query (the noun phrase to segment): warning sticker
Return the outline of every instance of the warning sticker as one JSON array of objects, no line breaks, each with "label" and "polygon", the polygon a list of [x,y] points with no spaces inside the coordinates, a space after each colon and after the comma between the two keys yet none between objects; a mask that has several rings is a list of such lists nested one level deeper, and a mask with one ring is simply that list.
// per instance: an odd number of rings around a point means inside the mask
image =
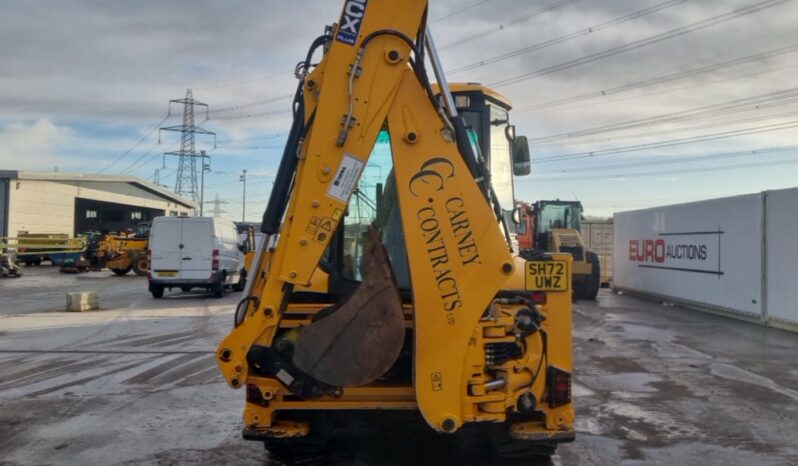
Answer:
[{"label": "warning sticker", "polygon": [[327,231],[327,232],[331,232],[333,227],[333,222],[331,218],[326,217],[322,219],[320,226],[321,229]]},{"label": "warning sticker", "polygon": [[443,390],[443,386],[442,373],[440,372],[433,372],[432,374],[431,372],[432,390],[435,391],[441,391]]},{"label": "warning sticker", "polygon": [[315,217],[312,217],[305,231],[311,234],[315,234],[321,221],[322,220],[318,217],[313,216]]},{"label": "warning sticker", "polygon": [[327,191],[328,196],[345,203],[348,202],[349,198],[356,187],[361,173],[365,164],[349,154],[345,154]]},{"label": "warning sticker", "polygon": [[337,222],[338,221],[341,219],[343,212],[341,209],[336,209],[333,214],[332,217],[333,220]]}]

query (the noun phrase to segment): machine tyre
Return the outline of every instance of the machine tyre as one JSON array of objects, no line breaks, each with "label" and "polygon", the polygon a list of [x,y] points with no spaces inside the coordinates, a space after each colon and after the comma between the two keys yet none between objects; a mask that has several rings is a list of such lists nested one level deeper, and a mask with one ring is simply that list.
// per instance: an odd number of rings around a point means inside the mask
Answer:
[{"label": "machine tyre", "polygon": [[586,259],[591,265],[591,274],[584,280],[578,283],[574,283],[574,296],[578,299],[582,299],[595,300],[600,288],[600,261],[598,255],[590,251],[586,251]]},{"label": "machine tyre", "polygon": [[131,267],[121,268],[115,268],[111,269],[115,274],[119,276],[123,276],[127,274],[133,268]]},{"label": "machine tyre", "polygon": [[498,456],[508,459],[525,459],[546,458],[552,456],[556,451],[557,447],[557,443],[522,440],[513,438],[505,426],[497,426],[489,431],[489,438]]},{"label": "machine tyre", "polygon": [[213,297],[218,299],[224,297],[225,293],[225,289],[226,275],[222,274],[219,279],[213,286],[211,290]]},{"label": "machine tyre", "polygon": [[236,283],[232,285],[232,289],[237,292],[240,292],[244,290],[246,285],[246,279],[243,273],[239,275],[239,279]]},{"label": "machine tyre", "polygon": [[134,256],[132,263],[132,268],[134,272],[137,276],[147,276],[149,269],[146,256],[142,255]]},{"label": "machine tyre", "polygon": [[324,455],[330,441],[332,434],[332,425],[328,417],[322,413],[315,414],[309,417],[311,429],[307,436],[299,438],[273,438],[264,440],[264,447],[274,459],[281,461],[290,463],[313,459]]},{"label": "machine tyre", "polygon": [[153,297],[153,298],[158,299],[162,298],[164,295],[164,287],[162,286],[158,286],[154,287],[151,287],[150,290]]},{"label": "machine tyre", "polygon": [[190,292],[192,289],[192,287],[190,286],[182,286],[180,287],[181,291],[186,292]]}]

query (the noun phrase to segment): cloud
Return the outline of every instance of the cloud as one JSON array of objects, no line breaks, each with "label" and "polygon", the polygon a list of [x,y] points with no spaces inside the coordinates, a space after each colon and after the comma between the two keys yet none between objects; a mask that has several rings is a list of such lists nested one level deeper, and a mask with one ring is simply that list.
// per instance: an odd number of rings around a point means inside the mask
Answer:
[{"label": "cloud", "polygon": [[56,125],[45,119],[29,123],[13,123],[0,130],[0,166],[8,168],[31,169],[51,169],[66,160],[58,155],[60,148],[72,145],[79,142],[77,136],[70,128]]},{"label": "cloud", "polygon": [[[325,26],[337,21],[342,1],[231,0],[223,2],[204,0],[113,2],[97,0],[26,1],[2,2],[0,21],[0,122],[6,122],[0,134],[0,161],[3,165],[99,167],[123,153],[166,113],[168,100],[180,98],[190,86],[196,98],[216,108],[244,104],[293,92],[297,83],[290,72]],[[798,2],[789,2],[650,45],[499,88],[519,108],[625,85],[785,46],[796,41],[794,18],[798,17]],[[540,137],[644,118],[792,87],[794,70],[765,72],[796,63],[797,52],[614,95],[514,116],[520,134]],[[559,1],[491,0],[452,16],[477,1],[432,0],[430,18],[450,17],[431,25],[438,45],[445,45],[480,32],[491,32],[482,38],[440,53],[446,69],[460,67],[590,28],[662,3],[666,0],[582,0],[514,26],[512,20]],[[489,83],[551,67],[650,37],[761,1],[757,0],[688,0],[645,16],[453,76],[451,80]],[[560,145],[533,147],[535,155],[541,157],[665,140],[683,135],[689,125],[664,124],[645,127],[658,135],[625,139],[631,132],[596,136],[588,141],[566,141]],[[288,131],[288,117],[280,116],[209,121],[203,126],[219,133],[219,139],[236,139]],[[702,145],[669,148],[668,154],[719,152],[729,147],[777,145],[790,140],[790,132],[773,132]],[[132,164],[139,175],[149,175],[161,162],[155,134],[118,164],[120,171],[142,157],[140,164]],[[222,146],[214,154],[214,163],[232,164],[232,169],[272,170],[277,162],[272,152],[224,159]],[[289,108],[288,101],[282,101],[224,114],[241,115]],[[783,100],[777,107],[737,115],[755,115],[798,110],[798,105]],[[563,197],[574,188],[566,185],[548,195],[523,189],[522,196]],[[693,125],[724,122],[724,114]],[[670,181],[663,189],[674,190],[680,183]],[[602,158],[578,164],[602,164]],[[610,136],[614,141],[594,142]]]}]

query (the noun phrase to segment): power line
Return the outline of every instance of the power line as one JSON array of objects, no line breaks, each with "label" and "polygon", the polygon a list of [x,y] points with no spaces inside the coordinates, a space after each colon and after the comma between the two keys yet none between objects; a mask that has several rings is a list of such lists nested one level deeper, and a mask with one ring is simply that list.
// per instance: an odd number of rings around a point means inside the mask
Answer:
[{"label": "power line", "polygon": [[456,74],[485,66],[539,50],[571,40],[591,34],[616,25],[642,17],[662,10],[674,6],[684,3],[689,0],[668,0],[666,2],[616,18],[610,21],[606,22],[571,33],[538,43],[524,48],[455,68],[447,72],[449,74]]},{"label": "power line", "polygon": [[217,146],[224,146],[228,145],[232,143],[241,142],[252,142],[265,140],[278,138],[283,137],[288,134],[284,132],[279,133],[274,133],[258,135],[247,137],[222,140],[217,141]]},{"label": "power line", "polygon": [[669,147],[678,145],[709,141],[746,135],[777,131],[798,127],[798,120],[795,120],[787,122],[781,123],[710,134],[678,139],[621,147],[610,149],[551,156],[540,158],[535,163],[546,163],[589,158],[658,148]]},{"label": "power line", "polygon": [[109,169],[114,165],[119,162],[126,157],[131,153],[143,142],[148,138],[171,116],[168,112],[163,118],[148,131],[135,143],[127,150],[123,153],[116,159],[111,162],[97,172],[98,173],[103,173]]},{"label": "power line", "polygon": [[554,175],[569,173],[607,171],[612,170],[678,164],[683,163],[695,163],[716,160],[769,155],[789,151],[794,151],[798,150],[798,145],[791,145],[787,146],[782,146],[733,152],[727,152],[681,157],[673,157],[669,156],[664,160],[660,160],[626,163],[609,165],[589,166],[583,166],[570,169],[565,169],[554,171],[539,173],[529,178],[535,179],[535,176],[547,177]]},{"label": "power line", "polygon": [[[591,107],[598,105],[606,105],[612,103],[633,100],[671,93],[704,86],[756,76],[759,76],[798,67],[798,64],[791,64],[785,66],[756,71],[748,73],[729,76],[714,80],[700,82],[687,85],[660,90],[636,95],[604,100],[580,105],[566,106],[563,110],[573,110]],[[513,111],[513,115],[535,113],[536,110],[526,111]]]},{"label": "power line", "polygon": [[229,87],[233,87],[271,79],[286,75],[293,75],[294,70],[289,70],[268,75],[264,76],[257,77],[245,80],[231,81],[219,83],[210,86],[195,88],[198,90],[209,90]]},{"label": "power line", "polygon": [[556,11],[582,0],[562,0],[551,5],[533,10],[527,13],[516,17],[506,23],[466,36],[444,45],[439,48],[440,52],[456,48],[479,39],[481,39],[495,33],[501,32],[507,29],[527,22],[545,13]]},{"label": "power line", "polygon": [[[242,80],[238,80],[221,82],[202,87],[195,87],[196,90],[213,90],[223,88],[234,87],[272,79],[288,75],[293,75],[295,71],[294,69],[289,70]],[[494,0],[482,0],[473,4],[454,11],[443,16],[430,21],[430,23],[438,23]],[[581,0],[568,0],[572,2]]]},{"label": "power line", "polygon": [[262,105],[266,105],[277,102],[291,99],[295,96],[292,94],[286,94],[282,95],[242,104],[225,107],[217,108],[213,110],[209,110],[209,114],[213,114],[249,108]]},{"label": "power line", "polygon": [[482,0],[457,10],[440,17],[434,19],[430,21],[430,24],[435,24],[451,18],[460,14],[466,12],[493,0]]},{"label": "power line", "polygon": [[[621,140],[625,140],[646,137],[687,133],[703,130],[743,124],[747,124],[771,120],[775,120],[798,116],[797,110],[775,114],[769,114],[733,120],[728,120],[697,126],[693,126],[631,134],[627,134],[618,136],[589,140],[581,140],[577,143],[581,145],[588,144],[595,144]],[[562,144],[553,143],[549,144],[538,145],[537,147],[552,145],[564,145]],[[566,144],[575,144],[573,141]]]},{"label": "power line", "polygon": [[604,125],[587,129],[557,134],[530,139],[529,142],[533,144],[563,140],[604,133],[613,132],[665,123],[670,123],[714,116],[720,116],[730,112],[735,113],[750,106],[753,110],[765,108],[773,103],[793,102],[798,100],[798,86],[787,89],[762,94],[694,108],[623,122]]},{"label": "power line", "polygon": [[273,116],[282,115],[293,113],[293,109],[286,109],[280,110],[242,115],[217,116],[213,117],[208,117],[205,121],[224,120],[250,119],[252,118],[264,118]]},{"label": "power line", "polygon": [[551,177],[535,179],[520,179],[519,182],[552,182],[575,181],[582,181],[604,179],[621,179],[678,175],[705,172],[718,172],[744,169],[769,167],[791,165],[798,164],[798,158],[791,158],[791,159],[769,162],[761,162],[733,165],[726,165],[719,167],[707,167],[691,169],[670,170],[653,172],[641,172],[615,175],[613,176],[593,176],[589,175],[574,177]]},{"label": "power line", "polygon": [[137,164],[158,147],[159,143],[157,141],[153,146],[142,154],[135,160],[124,169],[119,172],[119,174],[125,174],[131,171]]},{"label": "power line", "polygon": [[568,69],[657,43],[687,34],[745,16],[785,3],[791,0],[766,0],[759,3],[738,9],[675,29],[626,44],[562,63],[512,77],[501,80],[488,84],[489,87],[498,88]]},{"label": "power line", "polygon": [[636,89],[648,87],[668,82],[711,72],[755,61],[767,59],[794,52],[798,50],[798,42],[787,46],[712,64],[649,79],[626,84],[612,88],[573,96],[515,109],[514,114],[527,113],[549,108],[620,93]]}]

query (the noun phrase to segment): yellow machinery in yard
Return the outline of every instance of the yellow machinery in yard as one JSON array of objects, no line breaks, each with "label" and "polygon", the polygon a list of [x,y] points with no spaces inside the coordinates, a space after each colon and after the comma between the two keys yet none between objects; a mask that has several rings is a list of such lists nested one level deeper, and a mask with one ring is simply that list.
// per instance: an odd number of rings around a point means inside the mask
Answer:
[{"label": "yellow machinery in yard", "polygon": [[538,201],[531,205],[522,202],[518,203],[515,222],[520,226],[517,236],[520,250],[529,250],[530,254],[550,252],[558,252],[571,254],[573,258],[572,270],[574,298],[595,300],[601,285],[601,267],[599,256],[593,251],[589,250],[580,232],[583,209],[580,201],[554,201]]},{"label": "yellow machinery in yard", "polygon": [[247,274],[252,270],[252,266],[257,250],[255,226],[248,226],[246,233],[246,237],[243,243],[244,263],[243,272],[242,276],[246,279]]},{"label": "yellow machinery in yard", "polygon": [[[513,176],[529,174],[529,151],[509,121],[509,101],[483,85],[448,85],[426,24],[427,0],[347,0],[339,23],[314,41],[305,60],[297,66],[298,87],[293,107],[294,120],[262,223],[263,237],[253,260],[244,296],[235,312],[234,328],[217,346],[216,360],[230,388],[246,388],[243,437],[260,441],[274,454],[322,450],[340,413],[355,414],[370,410],[411,410],[419,413],[433,431],[455,435],[459,430],[478,431],[491,439],[500,455],[552,454],[558,443],[573,440],[570,254],[543,254],[532,259],[513,252],[507,223],[513,204]],[[436,91],[427,78],[427,59],[440,85]],[[313,65],[318,50],[324,55]]]},{"label": "yellow machinery in yard", "polygon": [[87,252],[88,260],[93,268],[108,268],[116,274],[122,276],[133,270],[136,275],[143,276],[148,274],[147,250],[149,243],[150,222],[142,222],[137,225],[136,231],[130,234],[109,234],[102,236],[95,235],[95,240],[91,241]]}]

